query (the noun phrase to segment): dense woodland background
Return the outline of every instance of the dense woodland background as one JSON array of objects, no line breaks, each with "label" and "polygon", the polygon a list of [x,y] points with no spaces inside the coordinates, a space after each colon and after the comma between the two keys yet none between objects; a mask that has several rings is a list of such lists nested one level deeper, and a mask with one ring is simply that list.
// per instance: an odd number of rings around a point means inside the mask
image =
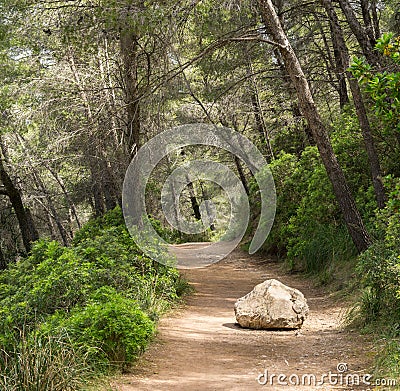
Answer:
[{"label": "dense woodland background", "polygon": [[[102,1],[52,1],[2,0],[0,31],[0,265],[3,270],[0,278],[2,367],[9,375],[5,389],[28,389],[18,370],[17,352],[24,348],[38,360],[38,339],[43,338],[52,346],[54,336],[66,342],[66,335],[74,341],[70,360],[87,359],[89,370],[111,362],[126,366],[145,345],[158,315],[186,289],[177,272],[154,264],[130,241],[121,216],[121,194],[125,171],[140,146],[157,134],[176,125],[201,122],[230,127],[251,139],[265,156],[274,175],[278,200],[276,220],[262,250],[285,261],[289,271],[301,270],[316,276],[320,283],[358,292],[351,319],[367,330],[383,332],[387,338],[376,367],[398,376],[400,357],[400,118],[400,4],[395,0],[255,1]],[[229,209],[221,188],[203,180],[188,184],[181,197],[181,208],[188,219],[201,220],[199,205],[210,198],[217,207],[216,223],[202,235],[186,235],[169,228],[165,221],[158,201],[165,179],[178,165],[203,156],[223,163],[236,172],[250,197],[252,218],[247,237],[255,230],[260,206],[256,183],[244,163],[238,158],[213,148],[191,147],[164,158],[148,185],[147,207],[159,234],[173,242],[216,240],[223,234]],[[111,302],[126,316],[133,309],[143,338],[131,347],[132,335],[117,346],[124,346],[119,352],[94,326],[90,336],[85,325],[100,312],[106,320],[117,317],[105,303]],[[93,344],[102,351],[95,354]]]}]

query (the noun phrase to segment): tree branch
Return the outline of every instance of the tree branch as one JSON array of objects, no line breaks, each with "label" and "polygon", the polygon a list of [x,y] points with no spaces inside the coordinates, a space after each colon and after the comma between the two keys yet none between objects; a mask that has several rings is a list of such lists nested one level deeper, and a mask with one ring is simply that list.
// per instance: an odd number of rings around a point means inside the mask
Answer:
[{"label": "tree branch", "polygon": [[231,41],[254,41],[267,43],[274,46],[283,48],[285,47],[278,43],[265,38],[264,38],[258,34],[251,34],[251,35],[240,37],[234,37],[228,40]]}]

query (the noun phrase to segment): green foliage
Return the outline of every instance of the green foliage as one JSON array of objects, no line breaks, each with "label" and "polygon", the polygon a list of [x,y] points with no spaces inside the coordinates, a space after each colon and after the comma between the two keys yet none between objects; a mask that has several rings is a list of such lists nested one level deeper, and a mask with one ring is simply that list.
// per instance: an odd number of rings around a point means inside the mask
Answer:
[{"label": "green foliage", "polygon": [[392,59],[395,63],[400,63],[400,37],[395,37],[393,33],[386,33],[377,41],[376,48],[386,56]]},{"label": "green foliage", "polygon": [[367,251],[360,255],[357,270],[360,277],[363,289],[365,293],[362,295],[360,303],[361,315],[366,324],[373,322],[379,321],[388,326],[395,324],[400,324],[400,181],[389,177],[387,179],[391,188],[388,204],[385,209],[377,213],[375,224],[375,234],[377,239],[374,243]]},{"label": "green foliage", "polygon": [[182,238],[182,233],[179,231],[175,229],[167,227],[164,225],[158,220],[150,216],[149,220],[151,223],[153,227],[159,236],[167,242],[170,243],[181,243],[185,242]]},{"label": "green foliage", "polygon": [[[125,227],[121,210],[117,208],[101,218],[91,221],[82,228],[75,238],[73,246],[67,248],[54,241],[42,240],[35,244],[30,256],[11,265],[0,274],[0,346],[7,358],[19,346],[14,345],[20,330],[25,330],[28,345],[38,340],[53,340],[57,335],[67,345],[95,366],[101,364],[102,370],[106,370],[111,363],[123,367],[131,363],[144,348],[154,332],[154,320],[184,292],[187,286],[181,279],[177,270],[155,263],[140,252]],[[8,365],[15,366],[18,354],[14,354]],[[37,359],[42,357],[39,351]]]},{"label": "green foliage", "polygon": [[281,154],[271,165],[277,189],[278,201],[277,214],[273,229],[263,249],[286,255],[292,268],[300,268],[308,272],[320,272],[330,264],[332,260],[354,254],[354,248],[346,231],[343,227],[339,212],[332,194],[331,186],[324,169],[318,157],[318,153],[315,147],[307,147],[299,159],[289,154]]},{"label": "green foliage", "polygon": [[400,368],[400,340],[398,330],[398,325],[394,328],[384,334],[383,338],[379,340],[378,349],[379,347],[375,368],[375,372],[377,376],[382,377],[382,373],[387,377],[392,379],[396,379],[398,385],[399,380]]},{"label": "green foliage", "polygon": [[[288,153],[282,152],[269,164],[273,174],[277,191],[277,213],[271,233],[263,247],[265,251],[271,252],[279,256],[284,256],[291,269],[300,269],[308,273],[318,273],[325,282],[330,279],[335,269],[334,265],[338,266],[356,257],[356,250],[346,229],[333,194],[332,188],[316,147],[308,146],[302,152]],[[336,153],[361,210],[366,217],[372,216],[376,207],[370,178],[368,172],[368,163],[366,154],[363,147],[363,141],[355,114],[350,111],[343,114],[336,119],[331,132],[331,138]],[[251,191],[251,201],[256,207],[252,208],[257,216],[258,212],[256,194],[257,189],[252,186]]]},{"label": "green foliage", "polygon": [[[358,78],[365,91],[373,102],[376,113],[387,126],[393,129],[397,132],[400,132],[400,72],[374,72],[371,66],[363,59],[355,58],[350,69],[354,76]],[[376,48],[395,63],[400,64],[400,37],[394,37],[394,34],[385,34],[377,41]]]},{"label": "green foliage", "polygon": [[113,288],[104,286],[91,295],[85,307],[75,307],[68,316],[58,312],[41,325],[39,332],[44,335],[65,334],[71,339],[73,346],[94,362],[102,361],[120,366],[125,366],[130,363],[143,351],[154,332],[154,322],[140,309],[137,301],[128,298]]},{"label": "green foliage", "polygon": [[75,234],[73,242],[74,245],[77,245],[86,239],[94,238],[97,236],[102,235],[103,230],[110,228],[119,229],[121,234],[126,231],[125,224],[122,212],[120,208],[116,207],[115,209],[108,212],[104,216],[93,219],[88,222]]},{"label": "green foliage", "polygon": [[[292,154],[282,152],[277,158],[270,163],[270,168],[274,178],[277,195],[277,213],[275,217],[274,224],[271,232],[263,246],[263,251],[272,252],[280,256],[286,254],[287,243],[287,239],[284,233],[288,222],[291,216],[295,213],[298,201],[301,196],[299,193],[300,189],[297,189],[292,177],[298,163],[298,159]],[[253,213],[252,220],[256,220],[257,216],[260,212],[259,200],[257,194],[258,189],[254,180],[250,184],[250,200]]]},{"label": "green foliage", "polygon": [[370,169],[363,139],[356,114],[353,109],[347,107],[347,110],[335,119],[330,135],[335,153],[346,176],[347,181],[356,200],[358,207],[366,222],[373,216],[376,208],[376,202],[371,181]]},{"label": "green foliage", "polygon": [[386,208],[376,213],[374,221],[374,227],[375,241],[369,249],[359,256],[356,269],[358,286],[361,292],[358,301],[348,317],[351,321],[361,323],[365,330],[379,334],[378,353],[374,370],[378,373],[397,378],[399,374],[400,340],[400,205],[400,179],[388,176],[385,182],[389,192],[389,198]]}]

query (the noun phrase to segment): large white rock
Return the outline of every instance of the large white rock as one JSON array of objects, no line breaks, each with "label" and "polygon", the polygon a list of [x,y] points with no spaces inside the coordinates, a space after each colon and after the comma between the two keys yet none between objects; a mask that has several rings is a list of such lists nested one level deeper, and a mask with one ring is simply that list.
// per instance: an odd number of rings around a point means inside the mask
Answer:
[{"label": "large white rock", "polygon": [[253,329],[279,329],[283,328],[290,329],[300,328],[308,314],[308,306],[305,297],[299,290],[289,287],[274,279],[269,279],[255,286],[251,292],[237,300],[234,307],[236,319],[240,326]]}]

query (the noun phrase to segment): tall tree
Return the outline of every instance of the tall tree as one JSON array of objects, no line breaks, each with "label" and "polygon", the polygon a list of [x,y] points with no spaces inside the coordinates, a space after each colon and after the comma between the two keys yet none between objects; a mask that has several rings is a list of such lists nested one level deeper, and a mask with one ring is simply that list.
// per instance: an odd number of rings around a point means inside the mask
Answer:
[{"label": "tall tree", "polygon": [[332,185],[335,196],[339,205],[349,232],[355,245],[359,252],[366,250],[372,241],[365,227],[343,172],[338,162],[334,152],[326,129],[322,121],[312,95],[309,84],[305,76],[299,61],[282,27],[271,0],[258,0],[258,2],[264,23],[268,26],[268,30],[283,59],[288,73],[296,89],[300,110],[307,121],[311,130],[322,160]]},{"label": "tall tree", "polygon": [[28,253],[31,249],[31,243],[36,240],[39,239],[39,235],[37,231],[31,215],[29,209],[25,208],[22,199],[20,192],[13,182],[11,178],[6,170],[3,158],[0,152],[0,180],[4,187],[5,192],[9,198],[16,215],[19,225],[24,246]]},{"label": "tall tree", "polygon": [[132,29],[126,28],[121,32],[120,45],[120,49],[122,60],[122,70],[124,97],[126,108],[126,114],[124,132],[128,156],[133,158],[140,146],[140,100],[141,98],[138,83],[139,85],[138,74],[138,65],[139,46],[138,37]]},{"label": "tall tree", "polygon": [[373,137],[371,128],[362,96],[359,85],[348,69],[350,64],[350,58],[338,17],[332,4],[331,0],[322,0],[323,5],[329,18],[333,44],[336,48],[335,55],[339,56],[338,61],[345,72],[350,86],[356,111],[363,136],[365,147],[368,157],[373,185],[377,202],[379,208],[384,208],[386,201],[386,196],[384,187],[382,181],[382,177],[380,164]]},{"label": "tall tree", "polygon": [[[343,12],[349,25],[351,30],[356,38],[364,55],[369,63],[372,65],[379,65],[381,60],[379,55],[374,49],[375,40],[373,36],[372,27],[370,21],[367,17],[367,13],[369,16],[369,10],[364,11],[364,17],[368,19],[367,22],[367,26],[365,27],[360,23],[349,1],[350,0],[338,0],[338,1]],[[362,0],[363,6],[362,8],[365,9],[365,0]]]},{"label": "tall tree", "polygon": [[5,257],[1,248],[1,245],[0,247],[0,270],[4,270],[5,269],[7,265]]}]

